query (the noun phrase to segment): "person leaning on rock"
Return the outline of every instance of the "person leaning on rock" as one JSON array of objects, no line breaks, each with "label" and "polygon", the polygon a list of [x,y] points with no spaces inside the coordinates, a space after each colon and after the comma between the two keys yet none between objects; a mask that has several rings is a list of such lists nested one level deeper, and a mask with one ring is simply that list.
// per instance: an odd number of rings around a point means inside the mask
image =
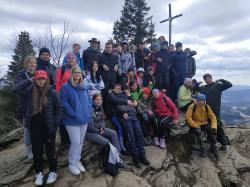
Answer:
[{"label": "person leaning on rock", "polygon": [[193,132],[197,137],[201,150],[201,156],[204,157],[206,156],[204,142],[203,138],[204,139],[206,132],[210,141],[210,146],[211,144],[210,151],[215,155],[213,156],[218,157],[216,146],[217,128],[217,122],[215,114],[214,114],[209,105],[206,104],[206,96],[203,94],[199,94],[196,99],[196,102],[190,105],[186,113],[186,119],[187,123],[191,128],[191,132]]}]

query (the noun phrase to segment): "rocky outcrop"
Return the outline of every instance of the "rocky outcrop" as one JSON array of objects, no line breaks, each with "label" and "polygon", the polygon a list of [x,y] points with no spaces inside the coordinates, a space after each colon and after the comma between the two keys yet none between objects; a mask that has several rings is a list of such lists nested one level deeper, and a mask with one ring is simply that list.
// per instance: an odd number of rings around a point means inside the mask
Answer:
[{"label": "rocky outcrop", "polygon": [[[138,169],[132,166],[131,158],[124,156],[124,162],[132,167],[131,171],[120,171],[119,175],[114,178],[102,172],[99,167],[98,160],[98,155],[99,147],[87,142],[84,147],[83,162],[86,167],[87,172],[78,177],[73,176],[68,172],[67,165],[67,150],[58,152],[58,182],[53,186],[64,187],[68,186],[101,187],[128,187],[143,186],[147,187],[151,186],[160,187],[192,186],[197,187],[204,186],[210,187],[233,186],[250,186],[250,152],[249,148],[250,142],[250,129],[237,128],[233,129],[227,128],[226,131],[232,144],[229,148],[227,152],[219,151],[220,160],[212,160],[209,154],[206,158],[201,158],[197,149],[191,146],[192,140],[188,134],[178,138],[171,138],[167,139],[168,146],[166,151],[154,146],[145,146],[147,158],[151,161],[151,166]],[[19,146],[0,152],[0,185],[21,186],[33,186],[33,181],[32,162],[27,160],[24,155],[24,147],[20,144]]]}]

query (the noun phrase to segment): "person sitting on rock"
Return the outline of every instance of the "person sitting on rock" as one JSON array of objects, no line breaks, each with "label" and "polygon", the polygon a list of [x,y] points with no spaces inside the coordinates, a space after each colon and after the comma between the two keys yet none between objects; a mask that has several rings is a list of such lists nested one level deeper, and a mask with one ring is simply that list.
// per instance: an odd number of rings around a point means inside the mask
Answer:
[{"label": "person sitting on rock", "polygon": [[124,89],[124,93],[119,95],[119,100],[124,100],[124,104],[121,104],[117,103],[116,107],[123,119],[125,129],[127,133],[128,137],[128,142],[130,146],[130,150],[132,154],[135,167],[140,168],[140,162],[144,164],[145,165],[149,165],[150,163],[147,159],[145,154],[144,143],[144,137],[142,132],[141,125],[137,117],[137,112],[135,107],[137,106],[137,102],[132,99],[130,95],[130,91],[128,86]]},{"label": "person sitting on rock", "polygon": [[129,85],[131,93],[131,96],[133,100],[137,101],[141,98],[142,94],[142,92],[141,88],[138,87],[138,83],[136,82],[131,82]]},{"label": "person sitting on rock", "polygon": [[159,147],[163,149],[166,148],[165,138],[165,130],[169,128],[170,127],[170,123],[172,123],[176,125],[178,124],[178,120],[179,116],[177,107],[175,105],[170,98],[165,95],[165,93],[161,92],[157,89],[153,89],[152,94],[153,92],[153,100],[152,104],[154,113],[155,112],[157,121],[157,125],[154,126],[154,142],[156,146],[161,146]]},{"label": "person sitting on rock", "polygon": [[146,145],[149,145],[154,143],[151,138],[150,135],[150,133],[154,124],[155,115],[154,114],[152,107],[152,98],[150,97],[151,91],[151,89],[147,87],[146,87],[142,89],[143,94],[142,97],[138,102],[137,111],[138,111],[138,115],[142,129],[144,136],[144,141]]},{"label": "person sitting on rock", "polygon": [[209,105],[206,104],[206,96],[203,94],[199,94],[196,99],[196,102],[190,105],[186,113],[186,119],[187,123],[191,128],[191,132],[193,132],[197,137],[201,150],[201,156],[204,157],[206,156],[204,141],[205,134],[207,133],[211,145],[210,150],[214,155],[217,159],[218,156],[216,147],[217,131],[217,122],[215,114],[214,114]]},{"label": "person sitting on rock", "polygon": [[111,143],[111,144],[115,146],[118,152],[122,151],[119,143],[118,138],[116,131],[105,127],[105,116],[102,105],[102,97],[100,93],[98,93],[93,95],[93,102],[92,121],[88,126],[86,135],[86,139],[99,145],[103,146],[110,142],[109,141],[110,139]]},{"label": "person sitting on rock", "polygon": [[192,96],[192,79],[190,78],[185,78],[184,83],[179,89],[178,94],[178,105],[181,111],[185,112],[188,108],[193,102],[194,98]]}]

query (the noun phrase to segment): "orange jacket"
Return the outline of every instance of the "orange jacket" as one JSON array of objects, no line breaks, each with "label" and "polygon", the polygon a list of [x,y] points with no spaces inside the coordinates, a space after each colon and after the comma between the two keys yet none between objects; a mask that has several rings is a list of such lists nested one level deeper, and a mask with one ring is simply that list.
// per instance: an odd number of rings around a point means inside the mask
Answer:
[{"label": "orange jacket", "polygon": [[194,128],[198,127],[202,125],[206,125],[209,124],[209,120],[210,120],[211,126],[211,128],[217,129],[217,120],[215,115],[211,109],[209,105],[207,105],[208,111],[208,112],[206,111],[205,106],[205,105],[200,106],[202,105],[195,104],[197,105],[196,109],[193,114],[193,110],[194,104],[191,104],[188,109],[186,113],[186,120],[189,126],[193,127]]}]

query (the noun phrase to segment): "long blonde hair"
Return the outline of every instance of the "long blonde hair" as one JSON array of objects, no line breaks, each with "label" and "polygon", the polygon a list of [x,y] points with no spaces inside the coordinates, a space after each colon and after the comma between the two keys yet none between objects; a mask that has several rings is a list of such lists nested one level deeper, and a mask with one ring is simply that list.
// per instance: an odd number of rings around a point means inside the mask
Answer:
[{"label": "long blonde hair", "polygon": [[78,83],[75,83],[73,77],[73,72],[78,71],[82,72],[79,66],[75,66],[73,67],[72,67],[71,71],[70,80],[71,84],[75,87],[78,85],[76,84],[80,84],[80,86],[83,86],[83,76],[81,72],[81,76]]},{"label": "long blonde hair", "polygon": [[28,65],[28,64],[30,61],[34,60],[35,63],[36,61],[36,57],[31,55],[30,55],[26,57],[23,63],[23,68],[26,69]]}]

